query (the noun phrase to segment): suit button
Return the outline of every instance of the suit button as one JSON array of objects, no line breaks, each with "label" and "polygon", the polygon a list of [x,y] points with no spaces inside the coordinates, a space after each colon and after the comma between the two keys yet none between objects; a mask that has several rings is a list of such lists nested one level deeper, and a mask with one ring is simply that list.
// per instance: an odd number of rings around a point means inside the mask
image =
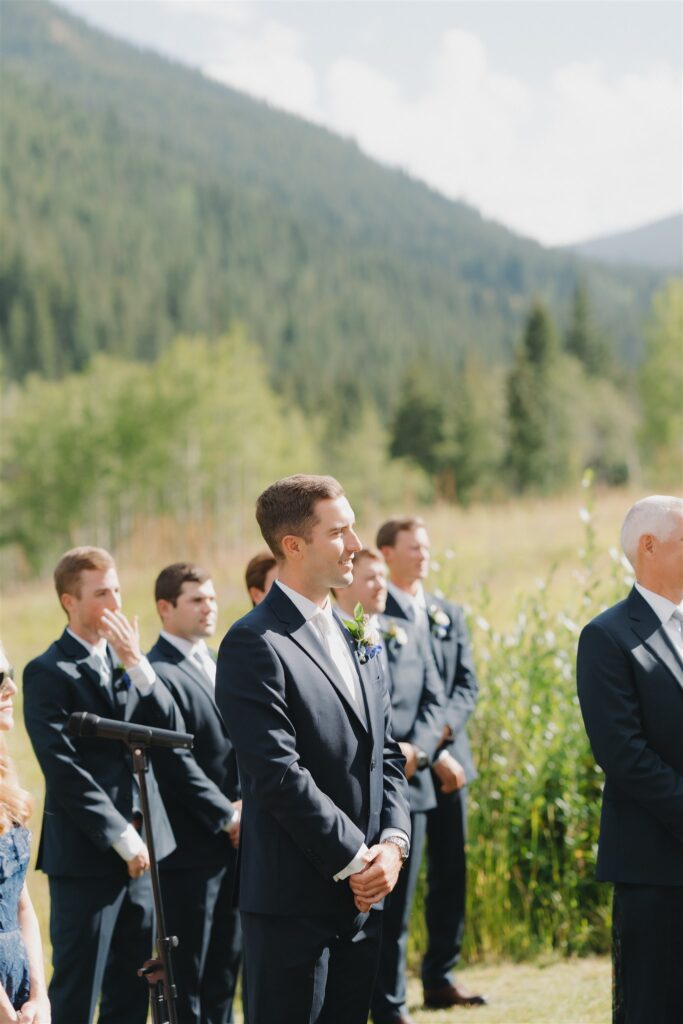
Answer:
[{"label": "suit button", "polygon": [[376,766],[376,762],[375,759],[372,759],[370,768],[372,772],[374,770]]}]

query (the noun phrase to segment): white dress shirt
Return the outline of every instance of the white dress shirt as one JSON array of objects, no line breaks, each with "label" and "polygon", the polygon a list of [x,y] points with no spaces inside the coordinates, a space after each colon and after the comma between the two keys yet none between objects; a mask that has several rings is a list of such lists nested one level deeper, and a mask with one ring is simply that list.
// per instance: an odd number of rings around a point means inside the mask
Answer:
[{"label": "white dress shirt", "polygon": [[683,615],[683,602],[678,605],[662,595],[647,589],[636,581],[635,588],[651,607],[661,622],[662,626],[680,658],[683,662],[683,636],[681,619]]},{"label": "white dress shirt", "polygon": [[[300,612],[306,621],[311,621],[319,632],[326,648],[330,654],[351,695],[354,702],[357,706],[360,698],[360,686],[350,650],[339,630],[339,626],[334,618],[329,595],[322,608],[278,579],[273,585],[279,586]],[[365,855],[368,851],[367,845],[363,843],[357,854],[343,869],[333,876],[335,881],[341,881],[363,870],[366,865]],[[383,830],[379,842],[385,841],[389,836],[399,836],[408,842],[408,836],[402,829],[390,828]],[[322,620],[321,616],[325,617],[332,629],[328,632],[327,623]],[[349,673],[352,673],[352,679],[348,679]]]},{"label": "white dress shirt", "polygon": [[[112,673],[108,655],[106,638],[102,638],[94,645],[90,643],[67,627],[67,631],[87,652],[89,656],[87,660],[99,675],[101,684],[113,700]],[[147,658],[143,655],[137,663],[125,672],[142,697],[151,692],[156,680],[155,674]],[[129,824],[118,839],[111,846],[125,861],[130,861],[142,851],[145,845],[138,831],[133,825]]]},{"label": "white dress shirt", "polygon": [[192,660],[200,666],[212,685],[215,690],[216,668],[216,663],[212,657],[204,640],[191,641],[161,629],[160,635],[179,650],[186,658]]}]

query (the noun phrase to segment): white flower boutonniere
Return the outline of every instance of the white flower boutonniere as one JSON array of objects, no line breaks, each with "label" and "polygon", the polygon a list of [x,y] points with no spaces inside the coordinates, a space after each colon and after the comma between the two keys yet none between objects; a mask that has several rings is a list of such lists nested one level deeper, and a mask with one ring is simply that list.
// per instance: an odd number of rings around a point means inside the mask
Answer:
[{"label": "white flower boutonniere", "polygon": [[392,644],[396,647],[401,647],[406,645],[408,641],[408,636],[405,630],[399,624],[392,620],[383,632],[383,636],[387,644]]},{"label": "white flower boutonniere", "polygon": [[443,639],[447,636],[451,623],[449,616],[436,604],[431,604],[428,609],[431,633],[438,639]]},{"label": "white flower boutonniere", "polygon": [[356,654],[359,660],[360,664],[364,664],[378,654],[382,649],[379,632],[369,626],[370,616],[365,613],[362,604],[358,603],[354,609],[354,620],[343,620],[344,625],[351,635],[354,641]]}]

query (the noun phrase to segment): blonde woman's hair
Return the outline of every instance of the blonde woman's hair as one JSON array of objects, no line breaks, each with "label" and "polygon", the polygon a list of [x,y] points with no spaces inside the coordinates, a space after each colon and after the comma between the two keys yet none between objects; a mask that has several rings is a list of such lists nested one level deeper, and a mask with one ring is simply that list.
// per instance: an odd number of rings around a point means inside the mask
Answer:
[{"label": "blonde woman's hair", "polygon": [[32,811],[33,801],[30,793],[21,788],[13,763],[6,750],[3,738],[0,734],[0,834],[4,834],[17,824],[26,826]]}]

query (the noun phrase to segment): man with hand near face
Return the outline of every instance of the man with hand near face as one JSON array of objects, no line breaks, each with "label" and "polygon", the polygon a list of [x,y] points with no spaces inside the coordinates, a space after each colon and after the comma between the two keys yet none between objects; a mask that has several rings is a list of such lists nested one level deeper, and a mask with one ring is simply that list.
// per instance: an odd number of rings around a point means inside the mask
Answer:
[{"label": "man with hand near face", "polygon": [[241,804],[234,751],[215,699],[216,659],[205,643],[216,629],[217,603],[213,582],[207,572],[192,563],[174,563],[160,572],[155,584],[156,607],[162,623],[161,635],[147,656],[158,678],[169,690],[181,713],[185,729],[194,735],[190,772],[174,750],[155,749],[154,762],[162,795],[178,847],[161,865],[161,881],[168,933],[179,937],[179,945],[173,954],[179,1020],[184,1024],[227,1024],[233,1020],[233,1005],[241,952],[241,937],[238,914],[231,904],[239,837]]},{"label": "man with hand near face", "polygon": [[372,910],[393,888],[409,849],[410,825],[402,753],[390,734],[390,704],[376,647],[364,633],[353,640],[332,610],[329,592],[352,583],[354,554],[362,547],[355,533],[353,511],[339,483],[331,477],[297,475],[275,482],[258,498],[256,514],[263,536],[278,562],[278,578],[263,601],[230,629],[219,650],[216,697],[236,750],[242,786],[243,816],[239,855],[238,892],[247,969],[247,1017],[250,1024],[366,1024],[379,951],[380,915]]},{"label": "man with hand near face", "polygon": [[[128,749],[118,742],[94,738],[71,738],[65,729],[71,713],[80,712],[174,730],[181,724],[170,694],[159,682],[140,648],[136,618],[131,623],[121,611],[120,586],[113,557],[101,548],[79,547],[64,554],[53,573],[58,597],[69,621],[61,637],[25,668],[23,699],[26,727],[46,781],[45,807],[37,864],[49,877],[51,906],[50,925],[54,971],[49,990],[53,1024],[90,1024],[101,992],[99,1024],[146,1024],[149,988],[134,973],[152,952],[152,898],[149,874],[149,856],[142,832],[140,797]],[[168,856],[175,844],[151,769],[148,783],[157,858]]]},{"label": "man with hand near face", "polygon": [[383,649],[381,655],[392,705],[392,731],[405,758],[411,816],[411,845],[410,856],[396,886],[387,899],[384,911],[380,962],[371,1005],[374,1024],[413,1024],[407,1008],[406,959],[411,910],[423,853],[427,812],[436,806],[431,764],[443,734],[443,689],[427,639],[415,623],[394,619],[384,614],[387,598],[386,563],[378,550],[364,549],[355,556],[353,581],[349,587],[335,592],[342,620],[353,620],[355,605],[360,603],[380,633]]},{"label": "man with hand near face", "polygon": [[429,644],[444,688],[445,720],[440,747],[431,766],[435,779],[437,804],[427,815],[427,888],[425,906],[428,940],[422,971],[425,1007],[436,1009],[459,1005],[476,1006],[486,1003],[485,997],[469,991],[455,979],[453,970],[459,959],[464,931],[466,895],[466,787],[476,776],[466,728],[477,701],[478,689],[469,637],[462,608],[424,590],[423,583],[430,569],[430,540],[424,523],[419,517],[404,517],[386,521],[378,530],[377,545],[387,562],[390,575],[386,612],[402,624],[415,623]]}]

